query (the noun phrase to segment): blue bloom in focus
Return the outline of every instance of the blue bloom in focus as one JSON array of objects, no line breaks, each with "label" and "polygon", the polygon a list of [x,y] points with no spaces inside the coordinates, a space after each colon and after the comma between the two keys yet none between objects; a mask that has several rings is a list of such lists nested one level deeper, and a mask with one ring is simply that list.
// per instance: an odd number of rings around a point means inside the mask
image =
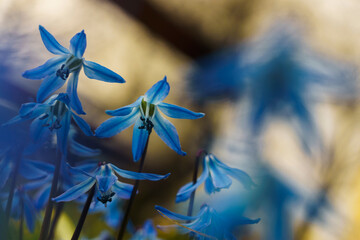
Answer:
[{"label": "blue bloom in focus", "polygon": [[84,30],[76,34],[70,41],[70,48],[68,49],[59,44],[55,38],[43,27],[40,24],[39,28],[41,37],[44,44],[48,51],[58,56],[54,57],[50,59],[42,65],[33,69],[25,71],[22,76],[29,79],[44,79],[37,93],[37,101],[42,102],[52,93],[63,86],[68,78],[70,77],[69,82],[67,85],[67,92],[70,98],[71,107],[79,114],[85,114],[77,94],[77,89],[79,74],[82,67],[84,67],[84,72],[87,77],[91,79],[95,79],[107,82],[111,82],[124,83],[125,81],[121,76],[110,70],[94,62],[86,61],[83,57],[87,44]]},{"label": "blue bloom in focus", "polygon": [[232,168],[223,163],[219,160],[212,154],[206,154],[203,160],[203,171],[201,175],[197,180],[196,184],[193,184],[192,182],[185,185],[178,191],[176,198],[176,202],[180,202],[185,201],[190,198],[192,192],[194,192],[201,184],[205,182],[205,191],[209,194],[213,193],[218,192],[222,189],[231,187],[232,182],[231,177],[241,182],[246,189],[250,189],[254,184],[249,175],[243,171],[235,168]]},{"label": "blue bloom in focus", "polygon": [[136,232],[132,237],[130,240],[159,240],[161,239],[157,237],[157,232],[152,221],[151,220],[147,220],[144,224],[142,228],[137,231]]},{"label": "blue bloom in focus", "polygon": [[58,202],[71,201],[79,197],[84,194],[88,191],[96,184],[96,199],[106,205],[107,203],[112,201],[112,197],[116,195],[121,198],[125,199],[129,198],[131,194],[133,189],[133,185],[125,183],[119,181],[115,173],[124,178],[140,180],[147,180],[156,181],[167,178],[170,174],[162,175],[147,173],[138,173],[121,169],[117,167],[110,163],[106,164],[102,164],[92,173],[87,173],[81,169],[73,168],[72,169],[81,173],[87,175],[87,179],[71,188],[59,196],[53,199],[54,201]]},{"label": "blue bloom in focus", "polygon": [[67,152],[68,135],[70,128],[71,119],[73,119],[83,132],[88,136],[93,136],[90,126],[80,117],[71,111],[70,102],[68,95],[64,93],[60,93],[51,97],[43,103],[30,102],[22,105],[19,111],[19,115],[16,116],[2,126],[16,123],[27,120],[34,119],[30,128],[30,133],[35,142],[40,141],[44,136],[49,135],[47,131],[51,131],[55,130],[57,135],[57,142],[61,151],[65,156]]},{"label": "blue bloom in focus", "polygon": [[[177,225],[157,226],[162,229],[171,228],[175,228],[183,234],[187,233],[192,232],[196,235],[196,239],[206,240],[210,239],[227,240],[234,240],[236,239],[231,232],[229,228],[229,225],[224,218],[223,218],[217,213],[215,209],[205,204],[201,208],[199,213],[195,216],[191,217],[178,214],[170,211],[164,208],[159,206],[155,206],[155,209],[161,213],[164,216],[175,223]],[[254,224],[258,223],[261,219],[256,219],[254,220],[243,217],[243,219],[240,224],[242,225],[249,224]],[[179,221],[182,221],[186,223],[180,223]]]},{"label": "blue bloom in focus", "polygon": [[114,110],[107,110],[106,113],[114,117],[107,120],[98,127],[95,132],[95,135],[99,137],[110,137],[115,135],[134,124],[135,124],[133,132],[132,150],[134,161],[138,161],[143,153],[147,140],[152,129],[152,127],[162,140],[172,149],[181,155],[187,154],[181,150],[178,134],[174,126],[160,114],[160,111],[169,117],[184,119],[197,119],[203,117],[204,113],[196,113],[184,108],[174,105],[161,102],[166,98],[170,91],[170,87],[165,76],[164,79],[158,82],[147,91],[144,96],[139,97],[135,102],[127,106]]}]

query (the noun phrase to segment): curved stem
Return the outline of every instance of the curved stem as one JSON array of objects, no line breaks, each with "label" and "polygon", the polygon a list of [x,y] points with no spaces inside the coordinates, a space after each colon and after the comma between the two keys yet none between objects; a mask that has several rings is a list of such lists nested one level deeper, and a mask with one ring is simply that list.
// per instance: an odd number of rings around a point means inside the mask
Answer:
[{"label": "curved stem", "polygon": [[[206,153],[202,150],[200,150],[197,154],[194,168],[193,177],[193,184],[195,184],[197,183],[197,179],[200,162],[201,159],[203,154]],[[192,216],[194,202],[196,189],[191,193],[190,201],[189,203],[187,215],[190,216]]]},{"label": "curved stem", "polygon": [[55,213],[54,218],[53,216],[53,221],[52,221],[49,233],[47,240],[52,240],[54,237],[55,232],[58,221],[60,217],[62,211],[64,207],[64,202],[60,202],[56,204]]},{"label": "curved stem", "polygon": [[24,215],[24,203],[22,199],[21,202],[21,208],[20,219],[19,236],[19,240],[22,240],[23,238],[23,231]]},{"label": "curved stem", "polygon": [[[122,240],[124,236],[129,219],[130,211],[134,201],[137,191],[138,190],[140,181],[138,180],[136,180],[135,184],[132,191],[131,196],[126,209],[121,225],[120,230],[118,235],[117,240]],[[145,157],[146,157],[147,150],[150,136],[150,134],[149,134],[143,153],[140,161],[139,170],[138,168],[138,173],[141,173],[143,169]]]}]

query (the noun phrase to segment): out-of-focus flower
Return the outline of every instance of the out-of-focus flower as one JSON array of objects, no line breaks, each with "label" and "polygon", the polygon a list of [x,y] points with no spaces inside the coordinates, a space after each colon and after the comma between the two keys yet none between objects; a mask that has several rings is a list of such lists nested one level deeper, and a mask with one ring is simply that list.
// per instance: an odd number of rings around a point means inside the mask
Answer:
[{"label": "out-of-focus flower", "polygon": [[136,231],[136,232],[132,237],[130,240],[159,240],[161,239],[157,237],[157,232],[152,221],[153,220],[147,220],[144,224],[142,228]]},{"label": "out-of-focus flower", "polygon": [[107,82],[111,82],[124,83],[125,81],[121,76],[110,70],[96,63],[90,61],[86,61],[83,57],[87,44],[84,30],[76,34],[70,41],[70,48],[68,49],[59,44],[55,38],[43,27],[40,24],[39,28],[41,37],[44,44],[48,51],[58,56],[52,58],[42,65],[36,68],[24,72],[23,77],[30,79],[44,79],[37,94],[37,101],[40,102],[44,101],[48,96],[58,89],[62,87],[70,75],[69,83],[67,85],[67,92],[70,98],[70,103],[73,109],[79,114],[85,114],[82,108],[77,92],[78,79],[81,68],[84,67],[84,72],[87,77],[91,79],[95,79]]},{"label": "out-of-focus flower", "polygon": [[251,187],[255,185],[249,175],[245,172],[236,168],[232,168],[223,163],[219,160],[212,154],[206,154],[203,160],[203,171],[201,175],[197,180],[195,184],[191,182],[183,186],[178,192],[176,198],[176,202],[180,202],[185,201],[190,198],[192,192],[194,192],[201,184],[205,182],[205,191],[209,194],[213,193],[218,192],[222,189],[231,187],[232,182],[230,176],[241,182],[246,189],[250,189]]},{"label": "out-of-focus flower", "polygon": [[96,199],[106,205],[107,203],[112,201],[112,197],[116,194],[119,198],[128,199],[131,194],[133,189],[133,185],[124,183],[119,181],[115,173],[122,177],[130,179],[143,180],[147,180],[156,181],[167,178],[170,174],[162,175],[147,173],[138,173],[125,170],[119,168],[109,163],[107,164],[101,163],[97,169],[92,173],[87,173],[81,169],[73,168],[71,169],[76,170],[85,175],[87,175],[87,179],[79,184],[74,186],[59,196],[53,199],[54,201],[58,202],[71,201],[79,197],[84,194],[88,191],[96,184]]},{"label": "out-of-focus flower", "polygon": [[114,110],[109,110],[105,112],[113,117],[107,120],[98,127],[95,132],[95,135],[99,137],[110,137],[115,135],[134,124],[135,124],[133,132],[132,150],[134,161],[138,161],[143,153],[147,140],[152,129],[152,127],[162,140],[172,149],[181,155],[185,155],[186,153],[182,151],[177,131],[171,123],[160,114],[160,110],[166,115],[171,118],[190,119],[197,119],[203,117],[204,113],[196,113],[184,108],[174,105],[161,102],[166,98],[170,91],[170,87],[165,76],[164,79],[158,82],[147,91],[144,96],[139,97],[135,102],[127,106]]},{"label": "out-of-focus flower", "polygon": [[89,213],[103,213],[103,218],[105,222],[108,226],[112,228],[116,228],[119,227],[121,220],[122,222],[123,214],[121,207],[123,206],[123,202],[120,198],[116,198],[112,200],[112,204],[106,207],[105,206],[104,204],[100,204],[99,201],[93,201],[91,206],[90,207]]},{"label": "out-of-focus flower", "polygon": [[[164,208],[159,206],[155,206],[155,209],[159,211],[162,215],[171,220],[176,220],[172,221],[177,225],[161,226],[157,226],[162,229],[171,228],[175,228],[182,233],[187,233],[191,232],[195,233],[197,239],[221,239],[232,240],[236,239],[231,232],[229,225],[213,208],[205,204],[201,208],[199,213],[195,216],[191,217],[178,214],[170,211]],[[258,223],[261,219],[256,219],[254,220],[243,217],[241,224],[254,224]],[[187,223],[180,223],[177,221],[183,221]]]},{"label": "out-of-focus flower", "polygon": [[60,93],[52,96],[43,103],[38,103],[32,102],[23,104],[20,109],[18,115],[11,119],[2,126],[17,123],[22,121],[34,119],[30,128],[30,132],[35,142],[39,141],[46,135],[48,135],[47,131],[55,130],[57,135],[57,142],[60,149],[65,156],[67,152],[68,135],[70,128],[71,119],[73,119],[83,132],[88,136],[93,136],[91,128],[83,119],[72,112],[69,104],[70,102],[68,95],[64,93]]}]

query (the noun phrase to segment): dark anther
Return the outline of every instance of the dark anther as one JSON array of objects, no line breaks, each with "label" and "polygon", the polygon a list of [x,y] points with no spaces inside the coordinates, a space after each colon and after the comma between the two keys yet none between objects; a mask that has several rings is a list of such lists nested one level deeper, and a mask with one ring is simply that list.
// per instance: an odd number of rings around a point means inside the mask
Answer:
[{"label": "dark anther", "polygon": [[101,197],[97,197],[97,200],[103,203],[104,204],[106,204],[108,202],[112,202],[112,198],[115,194],[116,193],[112,192],[108,195],[102,195]]},{"label": "dark anther", "polygon": [[70,73],[68,68],[65,68],[65,64],[63,64],[60,69],[57,70],[56,75],[64,80],[66,80],[68,78],[69,74]]},{"label": "dark anther", "polygon": [[152,129],[154,126],[150,119],[146,118],[145,120],[145,118],[141,116],[140,119],[143,123],[143,125],[138,127],[140,129],[146,129],[149,133],[153,130]]}]

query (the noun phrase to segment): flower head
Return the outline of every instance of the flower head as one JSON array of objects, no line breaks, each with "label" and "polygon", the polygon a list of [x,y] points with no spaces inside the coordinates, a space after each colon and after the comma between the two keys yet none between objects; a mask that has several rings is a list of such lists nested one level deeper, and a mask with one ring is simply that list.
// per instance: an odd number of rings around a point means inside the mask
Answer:
[{"label": "flower head", "polygon": [[157,240],[161,239],[157,237],[157,232],[152,221],[151,220],[147,220],[144,224],[142,228],[136,231],[136,232],[132,237],[130,240]]},{"label": "flower head", "polygon": [[109,110],[105,112],[113,117],[103,123],[96,129],[95,134],[99,137],[110,137],[115,135],[134,124],[135,124],[133,132],[132,150],[134,161],[139,160],[144,150],[149,135],[153,129],[166,144],[180,155],[185,155],[186,153],[182,151],[177,131],[173,125],[159,113],[160,111],[169,117],[184,119],[197,119],[203,117],[204,113],[196,113],[184,108],[174,105],[161,102],[166,98],[170,91],[170,87],[165,76],[164,79],[158,82],[147,91],[144,96],[139,97],[135,102],[127,106],[114,110]]},{"label": "flower head", "polygon": [[223,163],[219,160],[212,154],[206,154],[203,160],[203,171],[200,177],[198,178],[196,183],[194,185],[192,182],[185,185],[178,191],[176,198],[176,202],[180,202],[185,201],[190,198],[192,192],[194,192],[201,184],[205,182],[205,191],[209,194],[220,191],[222,189],[231,187],[232,181],[230,176],[235,179],[242,183],[244,187],[248,189],[255,185],[248,174],[240,169],[232,168]]},{"label": "flower head", "polygon": [[67,90],[72,108],[79,114],[85,114],[77,94],[78,77],[81,69],[84,67],[84,72],[87,77],[91,79],[95,79],[107,82],[111,82],[124,83],[125,81],[121,76],[110,70],[96,63],[90,61],[86,61],[83,57],[87,44],[84,30],[76,34],[70,41],[70,48],[68,49],[59,44],[55,38],[41,25],[39,27],[41,37],[44,44],[48,51],[58,56],[49,59],[45,64],[30,70],[28,70],[23,73],[23,77],[30,79],[44,79],[39,89],[37,96],[37,101],[42,102],[52,93],[63,86],[68,78]]}]

